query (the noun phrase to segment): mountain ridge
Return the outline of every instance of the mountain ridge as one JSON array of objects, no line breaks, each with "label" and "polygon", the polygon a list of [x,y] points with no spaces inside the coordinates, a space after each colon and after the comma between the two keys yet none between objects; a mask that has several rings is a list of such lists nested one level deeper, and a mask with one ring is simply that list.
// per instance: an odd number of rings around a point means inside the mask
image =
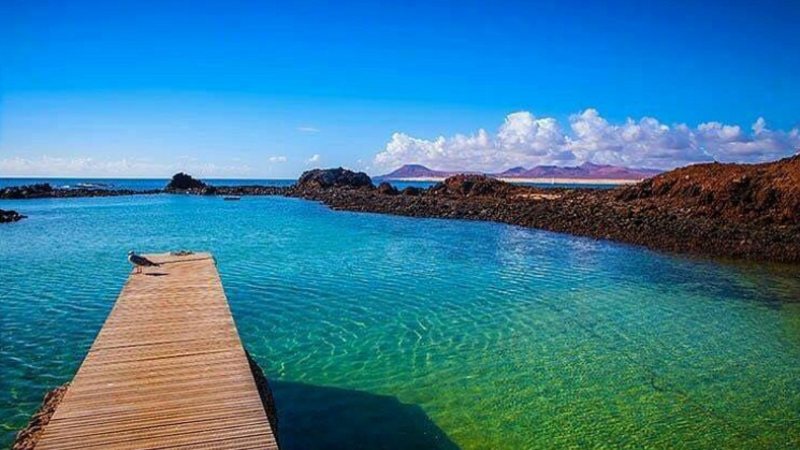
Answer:
[{"label": "mountain ridge", "polygon": [[[514,167],[501,172],[482,174],[497,178],[520,179],[555,178],[561,179],[592,180],[641,180],[661,174],[661,170],[645,168],[631,168],[622,166],[604,165],[586,162],[578,166],[566,166],[544,165],[535,166],[529,169],[521,166]],[[399,168],[386,174],[375,177],[376,179],[389,180],[427,178],[431,179],[442,178],[460,174],[477,174],[481,172],[467,171],[443,171],[431,169],[421,164],[405,164]]]}]

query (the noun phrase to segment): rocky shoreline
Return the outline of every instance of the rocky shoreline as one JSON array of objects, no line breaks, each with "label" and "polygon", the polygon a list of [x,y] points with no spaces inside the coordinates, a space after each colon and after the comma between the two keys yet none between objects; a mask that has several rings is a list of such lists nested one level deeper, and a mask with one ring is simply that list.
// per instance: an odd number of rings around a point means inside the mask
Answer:
[{"label": "rocky shoreline", "polygon": [[378,186],[348,185],[347,177],[327,186],[300,182],[285,195],[320,201],[334,209],[424,217],[494,221],[515,225],[645,246],[653,249],[694,255],[800,264],[800,155],[772,163],[753,165],[731,164],[704,164],[678,169],[634,185],[607,190],[597,189],[541,189],[510,184],[480,175],[457,175],[427,189],[407,188],[401,192],[386,183]]},{"label": "rocky shoreline", "polygon": [[138,190],[122,189],[118,190],[112,189],[84,188],[54,188],[48,183],[42,183],[33,185],[19,186],[13,186],[0,189],[0,199],[5,200],[17,200],[51,198],[71,198],[94,197],[109,197],[139,195],[146,195],[159,194],[165,192],[162,190]]},{"label": "rocky shoreline", "polygon": [[693,255],[800,264],[800,155],[779,161],[755,165],[711,163],[689,166],[656,176],[635,185],[609,189],[545,189],[521,186],[480,175],[457,175],[426,189],[408,187],[401,191],[386,182],[375,186],[367,175],[340,168],[305,172],[295,185],[288,187],[258,186],[213,187],[184,174],[177,174],[164,190],[146,191],[99,191],[63,190],[33,186],[0,190],[0,198],[23,198],[99,196],[163,193],[228,196],[278,195],[322,202],[334,209],[422,217],[493,221],[526,227],[639,245],[654,249]]},{"label": "rocky shoreline", "polygon": [[299,191],[291,194],[306,199],[320,201],[334,209],[420,217],[492,221],[544,230],[645,246],[653,249],[694,255],[794,263],[800,263],[800,227],[791,225],[759,226],[754,224],[719,221],[711,217],[695,216],[690,210],[666,208],[651,204],[619,201],[610,193],[580,190],[562,190],[555,192],[532,189],[519,195],[524,199],[462,198],[433,195],[429,192],[400,194],[391,197],[371,191]]}]

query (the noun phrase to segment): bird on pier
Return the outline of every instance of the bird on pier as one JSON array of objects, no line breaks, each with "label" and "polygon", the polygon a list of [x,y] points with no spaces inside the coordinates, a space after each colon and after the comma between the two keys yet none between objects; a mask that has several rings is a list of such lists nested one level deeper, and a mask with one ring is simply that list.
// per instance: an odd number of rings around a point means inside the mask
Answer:
[{"label": "bird on pier", "polygon": [[157,267],[161,265],[150,260],[143,256],[135,254],[132,250],[128,252],[128,261],[135,267],[136,271],[135,273],[142,273],[142,267]]}]

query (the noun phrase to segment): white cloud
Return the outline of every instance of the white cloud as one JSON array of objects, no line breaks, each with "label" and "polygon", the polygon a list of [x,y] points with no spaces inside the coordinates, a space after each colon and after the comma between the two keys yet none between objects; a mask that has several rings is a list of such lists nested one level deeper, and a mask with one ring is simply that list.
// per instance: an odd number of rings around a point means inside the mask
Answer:
[{"label": "white cloud", "polygon": [[316,164],[320,162],[321,158],[322,157],[318,154],[314,154],[314,155],[306,160],[306,163],[309,164]]},{"label": "white cloud", "polygon": [[272,156],[268,158],[268,159],[270,163],[283,163],[288,161],[288,158],[285,156]]},{"label": "white cloud", "polygon": [[383,170],[393,169],[403,164],[418,163],[442,170],[500,171],[515,166],[529,167],[542,164],[575,165],[587,162],[668,169],[691,163],[716,160],[720,161],[761,162],[791,155],[800,150],[800,130],[796,128],[788,132],[770,130],[762,117],[752,125],[752,132],[748,133],[739,127],[713,122],[704,123],[692,128],[684,124],[666,125],[651,117],[645,117],[638,120],[629,119],[621,124],[611,124],[593,108],[569,117],[567,132],[555,118],[538,118],[526,111],[509,114],[494,136],[482,129],[471,135],[457,135],[447,138],[441,136],[432,140],[416,138],[403,133],[394,133],[383,151],[375,156],[375,166]]},{"label": "white cloud", "polygon": [[246,176],[251,173],[251,168],[243,164],[222,165],[200,161],[194,158],[184,157],[173,163],[157,163],[149,160],[137,159],[101,160],[85,157],[67,158],[44,156],[37,159],[29,159],[20,157],[0,159],[0,175],[7,176],[32,177],[168,177],[180,171],[187,172],[197,176],[208,177],[231,177]]},{"label": "white cloud", "polygon": [[320,130],[318,128],[310,126],[299,126],[296,130],[302,133],[318,133]]}]

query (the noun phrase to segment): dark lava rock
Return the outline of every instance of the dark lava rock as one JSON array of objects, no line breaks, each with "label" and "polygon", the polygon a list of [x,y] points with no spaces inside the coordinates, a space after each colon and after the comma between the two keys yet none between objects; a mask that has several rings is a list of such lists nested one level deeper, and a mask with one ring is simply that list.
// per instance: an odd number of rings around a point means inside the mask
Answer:
[{"label": "dark lava rock", "polygon": [[54,191],[51,185],[47,183],[42,183],[40,184],[36,184],[24,186],[13,186],[4,188],[0,190],[0,199],[17,199],[40,198],[51,197]]},{"label": "dark lava rock", "polygon": [[402,195],[407,196],[418,196],[422,194],[423,190],[417,187],[409,186],[407,187],[401,191]]},{"label": "dark lava rock", "polygon": [[340,188],[373,188],[374,186],[369,176],[362,172],[354,172],[340,167],[335,169],[316,169],[304,172],[299,179],[297,185],[298,189],[317,189]]},{"label": "dark lava rock", "polygon": [[457,175],[447,178],[442,182],[437,184],[430,189],[431,194],[455,197],[492,197],[496,198],[505,197],[514,192],[519,190],[517,186],[483,175]]},{"label": "dark lava rock", "polygon": [[6,223],[15,222],[20,220],[26,217],[26,216],[20,214],[15,211],[11,210],[4,210],[0,209],[0,223]]},{"label": "dark lava rock", "polygon": [[55,188],[46,183],[32,185],[7,187],[0,190],[0,199],[11,199],[18,200],[44,198],[69,198],[92,197],[111,197],[133,195],[157,194],[163,192],[160,190],[143,190],[117,189],[110,189],[91,187],[67,188]]},{"label": "dark lava rock", "polygon": [[164,190],[167,192],[189,192],[203,194],[208,193],[208,186],[203,181],[195,179],[186,173],[181,172],[174,175]]},{"label": "dark lava rock", "polygon": [[399,193],[398,189],[387,182],[381,182],[377,188],[376,191],[381,194],[386,195],[398,195]]}]

